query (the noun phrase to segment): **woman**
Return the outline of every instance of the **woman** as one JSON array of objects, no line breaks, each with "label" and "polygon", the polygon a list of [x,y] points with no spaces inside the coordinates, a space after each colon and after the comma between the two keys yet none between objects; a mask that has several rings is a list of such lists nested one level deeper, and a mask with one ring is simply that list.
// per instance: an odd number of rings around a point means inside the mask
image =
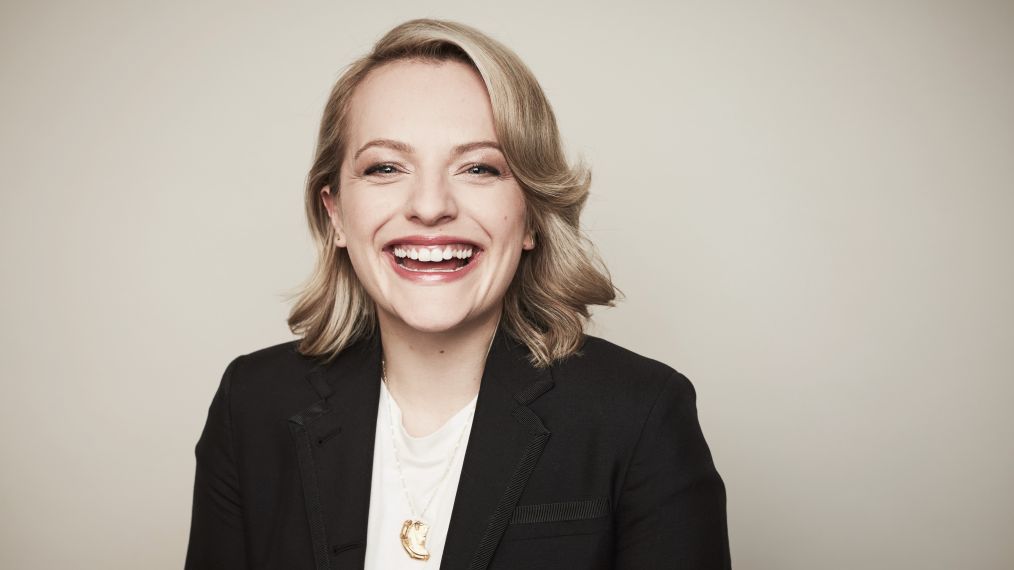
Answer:
[{"label": "woman", "polygon": [[591,180],[586,170],[566,164],[552,111],[533,75],[510,50],[470,27],[447,21],[414,20],[394,28],[339,78],[326,108],[306,195],[307,214],[320,251],[317,269],[291,314],[289,325],[302,338],[238,357],[227,367],[197,448],[197,470],[187,568],[428,568],[628,569],[729,567],[724,488],[699,427],[692,383],[670,367],[583,333],[589,305],[611,305],[616,291],[580,236],[578,222]]}]

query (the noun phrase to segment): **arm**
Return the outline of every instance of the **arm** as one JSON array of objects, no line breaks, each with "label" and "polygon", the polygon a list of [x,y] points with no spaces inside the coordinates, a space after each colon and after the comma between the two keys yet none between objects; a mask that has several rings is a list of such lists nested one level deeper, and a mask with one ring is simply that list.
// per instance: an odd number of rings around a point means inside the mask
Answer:
[{"label": "arm", "polygon": [[726,516],[726,496],[724,484],[713,463],[711,455],[699,425],[696,408],[696,392],[687,377],[674,371],[660,392],[643,427],[627,472],[616,511],[616,570],[630,570],[652,568],[684,568],[696,570],[727,569],[731,567]]},{"label": "arm", "polygon": [[196,447],[196,468],[191,527],[185,566],[187,570],[221,569],[226,570],[246,568],[246,560],[242,505],[232,439],[230,404],[231,377],[241,357],[237,357],[228,365],[209,409],[207,421]]}]

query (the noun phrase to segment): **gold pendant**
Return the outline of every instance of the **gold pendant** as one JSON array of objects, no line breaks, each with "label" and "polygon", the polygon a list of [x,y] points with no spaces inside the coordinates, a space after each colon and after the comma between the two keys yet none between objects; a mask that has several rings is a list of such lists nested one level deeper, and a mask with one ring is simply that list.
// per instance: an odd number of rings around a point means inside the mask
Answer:
[{"label": "gold pendant", "polygon": [[419,520],[413,520],[409,519],[404,521],[400,535],[401,543],[411,558],[421,560],[428,560],[430,555],[426,547],[426,542],[429,530],[429,525]]}]

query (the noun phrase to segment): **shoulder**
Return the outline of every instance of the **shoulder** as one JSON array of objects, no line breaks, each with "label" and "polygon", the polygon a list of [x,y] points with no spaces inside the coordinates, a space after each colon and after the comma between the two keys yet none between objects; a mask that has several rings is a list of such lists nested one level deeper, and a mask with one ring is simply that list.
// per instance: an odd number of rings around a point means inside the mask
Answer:
[{"label": "shoulder", "polygon": [[620,407],[634,407],[641,411],[651,408],[660,397],[693,401],[697,397],[692,383],[685,375],[669,364],[643,355],[597,336],[585,335],[585,340],[579,352],[553,366],[553,378],[557,388],[575,397],[609,401]]},{"label": "shoulder", "polygon": [[659,360],[651,358],[597,336],[585,335],[585,340],[578,353],[558,364],[563,371],[581,373],[584,377],[605,382],[640,385],[646,385],[659,390],[667,383],[689,384],[689,379],[672,366]]},{"label": "shoulder", "polygon": [[244,378],[273,375],[279,372],[291,373],[305,368],[307,371],[317,364],[314,360],[298,352],[298,340],[293,340],[261,348],[238,355],[229,363],[229,367],[235,369],[235,374]]},{"label": "shoulder", "polygon": [[270,402],[285,402],[294,397],[298,398],[311,389],[305,379],[306,375],[320,363],[317,359],[301,354],[298,350],[298,339],[261,348],[236,356],[227,364],[221,383],[221,390],[234,402],[242,402],[242,406],[256,406]]},{"label": "shoulder", "polygon": [[663,362],[640,354],[629,349],[599,337],[591,335],[585,335],[583,344],[576,355],[563,362],[566,364],[596,368],[619,373],[655,376],[667,376],[677,372],[674,368]]}]

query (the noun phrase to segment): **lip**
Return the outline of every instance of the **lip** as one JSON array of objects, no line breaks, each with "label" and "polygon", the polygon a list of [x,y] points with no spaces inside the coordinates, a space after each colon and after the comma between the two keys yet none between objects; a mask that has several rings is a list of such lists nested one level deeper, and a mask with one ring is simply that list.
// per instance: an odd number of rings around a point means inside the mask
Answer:
[{"label": "lip", "polygon": [[[471,273],[484,257],[484,249],[473,241],[466,238],[454,236],[428,236],[417,235],[398,238],[390,241],[383,247],[383,251],[395,273],[406,280],[417,283],[440,284],[458,280]],[[471,261],[459,270],[451,272],[429,272],[413,271],[401,266],[393,252],[393,245],[413,245],[432,246],[447,245],[449,244],[465,244],[473,247],[473,255]]]},{"label": "lip", "polygon": [[383,250],[390,250],[394,245],[417,245],[430,246],[454,244],[465,244],[470,245],[477,249],[483,249],[479,245],[472,240],[463,237],[442,235],[430,236],[416,235],[397,238],[390,241],[385,244]]}]

